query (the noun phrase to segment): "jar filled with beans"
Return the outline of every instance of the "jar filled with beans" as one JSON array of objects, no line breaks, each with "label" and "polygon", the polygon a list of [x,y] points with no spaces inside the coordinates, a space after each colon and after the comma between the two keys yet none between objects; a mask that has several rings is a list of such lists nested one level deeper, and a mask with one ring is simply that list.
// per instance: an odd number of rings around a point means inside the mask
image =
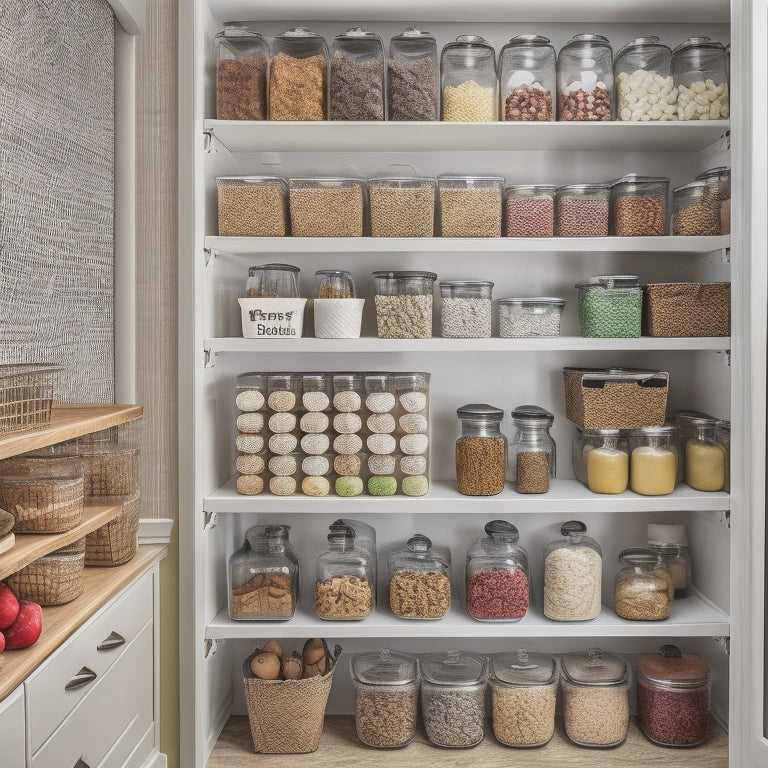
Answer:
[{"label": "jar filled with beans", "polygon": [[641,337],[642,305],[643,292],[637,276],[627,275],[606,275],[594,277],[576,285],[579,296],[579,318],[583,337],[622,338]]},{"label": "jar filled with beans", "polygon": [[726,51],[724,45],[707,37],[691,37],[674,49],[672,59],[672,72],[678,92],[678,120],[724,120],[730,116]]},{"label": "jar filled with beans", "polygon": [[441,59],[442,121],[477,122],[489,122],[498,120],[498,83],[495,50],[483,37],[472,35],[462,35],[457,37],[455,42],[448,43],[442,50]]},{"label": "jar filled with beans", "polygon": [[443,338],[490,338],[492,322],[492,296],[493,282],[483,281],[462,281],[440,281],[440,289],[442,302],[441,329]]},{"label": "jar filled with beans", "polygon": [[499,429],[504,414],[503,410],[486,404],[468,404],[456,410],[461,423],[461,434],[455,443],[457,490],[462,494],[472,496],[486,496],[495,495],[504,490],[506,469],[507,441]]},{"label": "jar filled with beans", "polygon": [[504,338],[547,337],[555,337],[560,335],[561,316],[566,303],[563,299],[551,297],[535,297],[531,298],[508,298],[502,299],[497,302],[499,314],[499,337]]},{"label": "jar filled with beans", "polygon": [[500,237],[502,229],[502,200],[504,179],[500,177],[474,177],[447,175],[440,175],[438,179],[440,230],[441,237]]},{"label": "jar filled with beans", "polygon": [[662,236],[666,234],[666,223],[667,201],[670,179],[658,177],[644,177],[633,173],[616,180],[610,187],[611,225],[612,233],[617,236]]},{"label": "jar filled with beans", "polygon": [[555,50],[548,38],[539,35],[525,34],[513,37],[501,50],[499,56],[500,80],[500,109],[501,119],[505,121],[523,121],[547,122],[555,120],[556,64]]},{"label": "jar filled with beans", "polygon": [[378,338],[430,338],[432,334],[432,315],[434,282],[437,278],[436,273],[417,271],[378,271],[373,273],[375,292],[375,302]]},{"label": "jar filled with beans", "polygon": [[549,490],[550,478],[554,478],[556,473],[556,445],[549,432],[554,420],[553,414],[538,406],[532,405],[524,405],[518,407],[511,412],[512,421],[515,431],[509,445],[508,476],[518,493],[525,494],[545,493]]},{"label": "jar filled with beans", "polygon": [[614,596],[614,609],[617,615],[627,620],[642,621],[660,621],[669,618],[671,603],[674,597],[674,589],[669,572],[659,556],[648,548],[631,548],[622,551],[619,556],[620,568],[616,576]]},{"label": "jar filled with beans", "polygon": [[437,51],[436,38],[428,32],[415,28],[409,28],[391,39],[388,58],[387,99],[388,120],[397,121],[435,121],[439,119],[439,67]]},{"label": "jar filled with beans", "polygon": [[376,34],[354,26],[334,39],[330,64],[330,83],[329,120],[378,121],[384,120],[385,115],[384,102],[384,82],[385,70],[383,46],[380,37]]},{"label": "jar filled with beans", "polygon": [[434,233],[435,189],[435,180],[430,178],[382,178],[369,178],[368,183],[370,203],[370,228],[372,237],[432,237]]},{"label": "jar filled with beans", "polygon": [[221,120],[266,120],[267,102],[267,67],[269,56],[269,46],[260,34],[251,31],[243,22],[225,22],[223,30],[216,35],[217,53],[216,96],[216,119]]},{"label": "jar filled with beans", "polygon": [[510,185],[504,189],[503,234],[508,237],[550,237],[554,235],[555,185]]},{"label": "jar filled with beans", "polygon": [[292,235],[298,237],[361,237],[364,233],[364,226],[367,203],[367,191],[366,184],[362,179],[348,178],[294,178],[289,180],[289,201]]},{"label": "jar filled with beans", "polygon": [[617,119],[624,121],[677,121],[677,102],[678,94],[671,71],[672,51],[655,36],[650,36],[635,39],[622,48],[616,56],[614,68],[617,106]]},{"label": "jar filled with beans", "polygon": [[706,181],[698,180],[673,188],[673,203],[672,234],[679,236],[712,236],[720,234],[720,209],[721,201],[718,193],[709,186]]},{"label": "jar filled with beans", "polygon": [[217,177],[218,231],[220,236],[265,237],[281,237],[287,234],[288,213],[287,198],[287,184],[283,178],[272,176],[252,176],[248,177]]},{"label": "jar filled with beans", "polygon": [[609,232],[610,186],[606,184],[578,184],[557,187],[555,195],[555,235],[561,237],[580,237],[587,236],[598,237],[607,236]]},{"label": "jar filled with beans", "polygon": [[561,48],[557,60],[558,121],[609,121],[613,119],[613,53],[609,41],[601,35],[587,34],[577,34]]},{"label": "jar filled with beans", "polygon": [[720,225],[719,234],[722,235],[730,234],[730,200],[731,196],[730,185],[730,168],[726,167],[716,167],[708,170],[697,176],[695,180],[702,180],[706,182],[708,190],[715,193],[720,203]]}]

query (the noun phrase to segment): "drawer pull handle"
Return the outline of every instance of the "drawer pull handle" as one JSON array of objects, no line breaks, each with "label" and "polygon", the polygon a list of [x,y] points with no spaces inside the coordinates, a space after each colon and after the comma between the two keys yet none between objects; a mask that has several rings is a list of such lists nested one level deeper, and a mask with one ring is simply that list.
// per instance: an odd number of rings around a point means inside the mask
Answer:
[{"label": "drawer pull handle", "polygon": [[87,667],[82,667],[80,671],[73,676],[65,686],[65,690],[69,691],[71,690],[75,690],[91,683],[97,678],[97,673]]},{"label": "drawer pull handle", "polygon": [[112,650],[125,644],[126,640],[118,633],[113,631],[110,635],[97,646],[98,651]]}]

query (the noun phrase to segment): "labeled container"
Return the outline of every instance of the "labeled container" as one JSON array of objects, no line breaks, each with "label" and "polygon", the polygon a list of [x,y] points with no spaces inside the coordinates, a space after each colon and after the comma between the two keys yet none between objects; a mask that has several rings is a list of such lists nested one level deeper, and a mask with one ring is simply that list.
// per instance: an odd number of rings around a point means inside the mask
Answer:
[{"label": "labeled container", "polygon": [[315,274],[318,286],[317,297],[313,302],[315,338],[359,338],[362,318],[365,300],[357,297],[354,280],[349,272],[341,270],[318,270]]},{"label": "labeled container", "polygon": [[659,556],[653,550],[635,547],[623,550],[619,556],[620,567],[615,580],[614,609],[617,615],[625,619],[639,621],[659,621],[669,618],[671,602],[674,596],[674,590],[669,572]]},{"label": "labeled container", "polygon": [[678,120],[724,120],[730,116],[726,51],[724,45],[707,37],[692,37],[674,48],[672,59],[672,72],[678,92]]},{"label": "labeled container", "polygon": [[508,475],[518,493],[525,494],[546,493],[549,489],[549,479],[556,477],[556,445],[549,432],[554,420],[553,414],[539,406],[531,405],[524,405],[516,408],[511,412],[512,423],[515,431],[509,445]]},{"label": "labeled container", "polygon": [[492,292],[494,283],[487,281],[455,280],[440,282],[441,304],[441,333],[444,338],[490,338],[492,326]]},{"label": "labeled container", "polygon": [[559,237],[603,237],[609,235],[610,184],[579,184],[559,186],[555,191],[555,209],[554,234]]},{"label": "labeled container", "polygon": [[435,121],[439,119],[439,66],[436,39],[431,33],[412,27],[391,38],[387,66],[387,119],[391,121]]},{"label": "labeled container", "polygon": [[706,182],[708,191],[713,192],[717,197],[720,203],[720,223],[719,234],[722,235],[730,234],[730,202],[731,198],[730,167],[717,167],[708,170],[698,175],[695,180],[702,180]]},{"label": "labeled container", "polygon": [[706,661],[700,656],[682,651],[674,645],[662,645],[659,652],[640,656],[637,663],[638,712],[640,726],[645,736],[653,742],[663,746],[690,747],[702,744],[709,736],[709,695],[711,683],[711,671]]},{"label": "labeled container", "polygon": [[479,621],[518,621],[526,615],[530,603],[529,584],[529,562],[526,550],[518,545],[519,533],[515,526],[503,520],[495,520],[486,524],[484,529],[487,536],[474,541],[467,553],[465,570],[467,610],[472,617]]},{"label": "labeled container", "polygon": [[672,51],[669,47],[661,43],[656,35],[634,39],[622,48],[616,56],[614,64],[616,99],[616,118],[622,121],[677,121],[677,103],[678,95],[671,72]]},{"label": "labeled container", "polygon": [[698,180],[673,188],[673,203],[672,234],[676,236],[714,236],[720,234],[720,202],[718,194],[709,188],[706,181]]},{"label": "labeled container", "polygon": [[363,237],[367,198],[365,181],[360,178],[289,178],[289,195],[291,226],[292,235],[296,237]]},{"label": "labeled container", "polygon": [[242,331],[244,338],[272,338],[301,337],[303,329],[303,321],[306,299],[298,297],[299,268],[288,264],[270,263],[249,268],[249,276],[246,288],[246,298],[238,299],[241,309]]},{"label": "labeled container", "polygon": [[350,670],[355,690],[355,724],[358,737],[364,745],[379,748],[400,748],[411,742],[416,734],[419,691],[418,662],[415,656],[384,650],[356,655],[351,659]]},{"label": "labeled container", "polygon": [[544,549],[544,590],[543,609],[545,617],[558,621],[589,621],[599,616],[601,610],[602,552],[598,543],[586,534],[587,527],[580,521],[568,521],[560,527],[560,536],[549,540]]},{"label": "labeled container", "polygon": [[261,237],[281,237],[287,235],[288,213],[288,187],[285,180],[276,176],[231,176],[217,178],[218,232],[220,236]]},{"label": "labeled container", "polygon": [[590,278],[576,285],[579,299],[579,317],[583,337],[634,338],[641,336],[643,292],[637,276],[629,275],[602,275]]},{"label": "labeled container", "polygon": [[434,233],[435,193],[436,184],[433,178],[403,178],[377,177],[368,179],[368,185],[370,201],[370,228],[372,237],[432,237]]},{"label": "labeled container", "polygon": [[491,722],[494,735],[501,744],[516,747],[538,747],[546,745],[554,735],[556,698],[559,679],[559,663],[556,657],[545,654],[531,653],[523,648],[515,651],[491,655],[489,663],[489,677],[491,693]]},{"label": "labeled container", "polygon": [[619,429],[585,430],[578,428],[573,443],[573,463],[575,476],[595,493],[606,494],[621,494],[627,489],[629,482],[629,456],[626,438]]},{"label": "labeled container", "polygon": [[432,312],[434,283],[437,278],[436,273],[419,271],[377,271],[373,273],[378,338],[430,338],[432,334]]},{"label": "labeled container", "polygon": [[483,37],[476,35],[461,35],[443,47],[441,57],[442,121],[474,122],[491,122],[498,120],[498,83],[495,50]]},{"label": "labeled container", "polygon": [[388,556],[388,583],[389,607],[394,615],[406,619],[440,619],[447,613],[451,603],[450,552],[445,548],[433,547],[431,540],[422,534],[416,534],[407,540],[405,549],[393,551]]},{"label": "labeled container", "polygon": [[662,236],[666,234],[667,201],[670,179],[661,177],[647,177],[632,173],[624,176],[613,182],[610,188],[612,234],[619,236]]},{"label": "labeled container", "polygon": [[609,41],[601,35],[587,34],[577,34],[560,49],[557,62],[558,121],[608,121],[613,119],[613,53]]},{"label": "labeled container", "polygon": [[501,237],[502,199],[504,181],[503,177],[481,177],[442,175],[437,178],[439,197],[440,234],[443,237]]},{"label": "labeled container", "polygon": [[224,23],[224,29],[215,36],[217,53],[216,90],[216,120],[265,120],[267,116],[267,71],[269,56],[269,46],[261,35],[249,30],[246,22],[233,21]]},{"label": "labeled container", "polygon": [[284,31],[273,39],[272,56],[269,65],[269,100],[268,115],[270,120],[293,121],[317,121],[327,119],[328,97],[328,49],[324,38],[302,26]]},{"label": "labeled container", "polygon": [[487,404],[469,404],[456,409],[461,426],[461,434],[455,444],[457,489],[462,495],[477,496],[486,496],[495,495],[504,490],[506,477],[507,440],[499,429],[504,415],[503,410]]},{"label": "labeled container", "polygon": [[426,654],[421,658],[420,665],[422,722],[427,739],[437,747],[464,748],[476,746],[484,739],[485,695],[487,683],[487,657],[455,649],[450,651]]},{"label": "labeled container", "polygon": [[560,335],[561,316],[566,304],[565,300],[552,297],[534,297],[532,298],[510,298],[500,299],[497,303],[499,315],[498,328],[500,338],[553,337]]},{"label": "labeled container", "polygon": [[561,672],[560,683],[565,731],[569,739],[580,746],[591,747],[610,747],[620,745],[626,738],[629,722],[629,703],[630,669],[628,663],[621,657],[603,652],[596,647],[585,653],[567,654],[561,657]]},{"label": "labeled container", "polygon": [[504,188],[503,235],[509,237],[550,237],[554,235],[555,185],[511,185]]},{"label": "labeled container", "polygon": [[654,427],[648,427],[632,431],[629,438],[630,453],[630,489],[638,494],[650,496],[666,495],[674,491],[678,473],[677,468],[679,457],[674,445],[675,428],[672,424]]},{"label": "labeled container", "polygon": [[716,443],[725,451],[725,481],[723,487],[723,491],[730,492],[730,458],[731,454],[730,449],[731,421],[727,420],[718,420],[716,423]]},{"label": "labeled container", "polygon": [[330,85],[329,120],[382,121],[385,116],[385,95],[384,81],[385,71],[384,52],[381,39],[378,35],[358,27],[353,27],[334,38],[330,63]]},{"label": "labeled container", "polygon": [[643,286],[644,296],[643,325],[643,333],[650,336],[661,337],[693,337],[730,336],[730,309],[731,287],[729,282],[712,282],[710,283],[656,283]]},{"label": "labeled container", "polygon": [[723,446],[716,441],[716,419],[695,419],[690,423],[696,432],[695,436],[688,439],[685,445],[685,481],[690,487],[700,491],[713,492],[722,490],[726,483],[727,472],[726,468],[728,456]]},{"label": "labeled container", "polygon": [[691,583],[692,565],[685,526],[680,524],[648,524],[648,546],[661,560],[669,572],[672,582],[675,600],[684,598],[688,596]]},{"label": "labeled container", "polygon": [[513,37],[501,50],[499,56],[500,84],[500,113],[502,121],[527,121],[544,122],[555,121],[556,67],[556,53],[548,38],[538,35],[524,34]]}]

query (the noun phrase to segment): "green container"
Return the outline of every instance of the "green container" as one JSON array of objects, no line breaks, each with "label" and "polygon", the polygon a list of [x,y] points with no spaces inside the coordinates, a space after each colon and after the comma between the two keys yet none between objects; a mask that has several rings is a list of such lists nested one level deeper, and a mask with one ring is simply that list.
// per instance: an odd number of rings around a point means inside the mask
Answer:
[{"label": "green container", "polygon": [[595,276],[576,286],[579,292],[579,316],[582,336],[587,337],[616,338],[628,338],[641,337],[642,303],[642,289],[637,276],[627,275]]}]

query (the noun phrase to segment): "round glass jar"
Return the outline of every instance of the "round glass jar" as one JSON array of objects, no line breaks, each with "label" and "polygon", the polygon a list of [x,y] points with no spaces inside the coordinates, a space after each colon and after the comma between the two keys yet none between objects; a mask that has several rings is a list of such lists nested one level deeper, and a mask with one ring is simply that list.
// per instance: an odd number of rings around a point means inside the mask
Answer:
[{"label": "round glass jar", "polygon": [[557,61],[558,121],[609,121],[613,119],[612,105],[613,89],[613,53],[609,41],[601,35],[585,34],[577,34],[560,49]]},{"label": "round glass jar", "polygon": [[610,187],[612,233],[617,236],[664,236],[666,232],[667,199],[670,181],[668,178],[639,176],[633,173],[617,179]]},{"label": "round glass jar", "polygon": [[556,53],[548,38],[538,35],[524,34],[513,37],[501,50],[499,56],[500,84],[500,113],[502,121],[527,121],[544,122],[555,121],[556,65]]},{"label": "round glass jar", "polygon": [[292,265],[276,263],[261,265],[249,267],[249,275],[246,287],[246,298],[299,298],[299,281],[300,269]]},{"label": "round glass jar", "polygon": [[441,237],[500,237],[502,229],[502,200],[504,181],[503,177],[475,177],[443,174],[437,178],[438,189],[440,232]]},{"label": "round glass jar", "polygon": [[626,439],[619,430],[587,430],[577,427],[577,432],[573,444],[573,461],[575,477],[587,485],[592,492],[603,494],[619,494],[625,492],[629,483],[629,457]]},{"label": "round glass jar", "polygon": [[672,55],[672,72],[678,92],[678,120],[723,120],[729,117],[729,102],[727,66],[725,46],[707,37],[692,37],[675,48]]},{"label": "round glass jar", "polygon": [[281,237],[288,234],[288,213],[287,184],[285,180],[276,176],[229,176],[217,178],[218,232],[220,236],[265,237]]},{"label": "round glass jar", "polygon": [[428,32],[415,28],[408,28],[401,34],[393,37],[390,42],[388,61],[387,94],[387,103],[388,121],[435,121],[439,119],[439,66],[437,52],[436,38]]},{"label": "round glass jar", "polygon": [[376,34],[356,26],[335,37],[333,44],[330,62],[329,101],[329,119],[347,121],[383,121],[385,116],[384,94],[385,62],[381,38]]},{"label": "round glass jar", "polygon": [[565,300],[552,297],[535,297],[531,298],[509,298],[501,299],[497,302],[499,315],[499,337],[506,338],[556,337],[560,335],[560,328],[561,316],[566,304]]},{"label": "round glass jar", "polygon": [[370,203],[370,224],[372,237],[432,237],[434,233],[434,221],[436,190],[435,179],[410,177],[405,178],[379,177],[368,179]]},{"label": "round glass jar", "polygon": [[600,275],[577,284],[579,304],[579,317],[582,336],[586,337],[617,338],[637,338],[641,336],[642,307],[643,292],[637,276],[629,275]]},{"label": "round glass jar", "polygon": [[603,237],[609,235],[610,184],[577,184],[557,187],[555,191],[555,235],[559,237]]},{"label": "round glass jar", "polygon": [[472,35],[459,35],[455,41],[444,46],[441,56],[442,121],[473,122],[489,122],[498,120],[498,83],[494,48],[482,36]]},{"label": "round glass jar", "polygon": [[504,415],[503,410],[487,404],[469,404],[456,409],[461,426],[461,434],[456,442],[456,467],[457,489],[462,495],[477,496],[486,496],[495,495],[504,490],[506,470],[507,441],[499,428]]},{"label": "round glass jar", "polygon": [[622,551],[619,556],[620,568],[615,579],[614,608],[617,615],[627,620],[640,621],[661,621],[669,617],[674,590],[669,572],[659,556],[650,549],[638,548],[630,548]]},{"label": "round glass jar", "polygon": [[675,426],[675,431],[672,442],[677,455],[678,472],[677,480],[681,482],[685,481],[685,446],[688,439],[696,436],[697,432],[692,422],[698,419],[705,419],[714,420],[712,416],[703,412],[692,410],[681,410],[673,412],[669,416],[669,422]]},{"label": "round glass jar", "polygon": [[555,477],[556,469],[556,445],[549,432],[554,420],[553,414],[536,405],[524,405],[518,407],[511,412],[512,423],[515,430],[509,444],[508,475],[518,493],[525,494],[546,493],[549,489],[549,479]]},{"label": "round glass jar", "polygon": [[674,446],[675,427],[671,425],[643,428],[632,431],[629,436],[630,458],[630,487],[633,492],[647,496],[667,495],[673,492],[676,484],[678,456]]},{"label": "round glass jar", "polygon": [[415,271],[377,271],[373,273],[378,338],[430,338],[432,334],[432,320],[433,290],[437,275],[431,272]]},{"label": "round glass jar", "polygon": [[623,47],[616,56],[614,66],[617,119],[624,121],[677,121],[677,91],[671,71],[672,51],[655,36],[649,36],[635,39]]},{"label": "round glass jar", "polygon": [[720,223],[719,234],[722,235],[730,234],[730,200],[731,196],[730,183],[730,167],[717,167],[708,170],[697,176],[695,180],[702,180],[706,182],[708,191],[714,193],[720,202]]},{"label": "round glass jar", "polygon": [[718,420],[716,423],[716,443],[725,451],[725,479],[722,490],[730,493],[730,446],[731,424],[730,420]]},{"label": "round glass jar", "polygon": [[478,281],[455,280],[439,282],[442,303],[441,308],[441,333],[444,338],[490,338],[492,325],[492,293],[494,282]]},{"label": "round glass jar", "polygon": [[550,237],[554,235],[554,209],[555,185],[511,185],[504,188],[503,235],[509,237]]},{"label": "round glass jar", "polygon": [[216,35],[215,40],[217,51],[216,94],[216,120],[265,120],[267,115],[267,69],[269,57],[269,46],[261,35],[249,30],[246,22],[225,22],[223,30]]},{"label": "round glass jar", "polygon": [[722,490],[726,484],[727,470],[726,472],[727,456],[725,449],[716,441],[716,419],[696,419],[691,422],[691,426],[696,430],[695,436],[688,439],[685,445],[685,481],[690,487],[700,491],[713,492]]}]

